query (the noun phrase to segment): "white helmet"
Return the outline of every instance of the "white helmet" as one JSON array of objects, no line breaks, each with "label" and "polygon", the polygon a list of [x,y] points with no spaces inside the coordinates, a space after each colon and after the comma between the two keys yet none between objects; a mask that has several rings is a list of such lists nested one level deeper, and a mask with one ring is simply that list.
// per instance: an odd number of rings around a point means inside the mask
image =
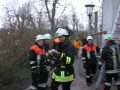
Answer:
[{"label": "white helmet", "polygon": [[45,38],[41,35],[37,35],[36,37],[36,41],[41,40],[43,40]]},{"label": "white helmet", "polygon": [[53,37],[48,33],[47,33],[43,35],[44,39],[51,39]]},{"label": "white helmet", "polygon": [[58,37],[63,35],[68,36],[69,34],[66,29],[60,28],[56,31],[55,36],[56,37]]},{"label": "white helmet", "polygon": [[92,39],[93,41],[93,37],[91,36],[87,36],[87,40]]},{"label": "white helmet", "polygon": [[111,40],[113,40],[113,38],[112,34],[105,34],[104,37],[104,39]]}]

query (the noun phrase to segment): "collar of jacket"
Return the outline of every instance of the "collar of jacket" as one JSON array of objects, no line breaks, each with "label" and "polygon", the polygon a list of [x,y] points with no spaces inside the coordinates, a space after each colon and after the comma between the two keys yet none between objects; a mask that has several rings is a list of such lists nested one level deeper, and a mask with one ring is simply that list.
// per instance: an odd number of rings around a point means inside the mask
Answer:
[{"label": "collar of jacket", "polygon": [[40,48],[44,48],[44,46],[42,45],[38,45],[36,42],[35,45],[36,45]]},{"label": "collar of jacket", "polygon": [[91,46],[87,43],[88,46],[91,47],[95,45],[92,43]]}]

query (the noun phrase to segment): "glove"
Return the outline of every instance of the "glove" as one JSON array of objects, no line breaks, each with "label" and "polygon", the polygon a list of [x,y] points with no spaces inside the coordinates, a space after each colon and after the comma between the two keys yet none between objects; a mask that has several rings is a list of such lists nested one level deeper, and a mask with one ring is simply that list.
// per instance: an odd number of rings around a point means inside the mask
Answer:
[{"label": "glove", "polygon": [[84,63],[83,66],[84,69],[88,68],[87,67],[86,63]]},{"label": "glove", "polygon": [[49,49],[48,54],[49,54],[55,58],[56,59],[60,57],[60,52],[59,52],[54,49],[50,50]]},{"label": "glove", "polygon": [[56,52],[53,51],[51,55],[55,58],[59,58],[60,57],[60,53],[55,51]]}]

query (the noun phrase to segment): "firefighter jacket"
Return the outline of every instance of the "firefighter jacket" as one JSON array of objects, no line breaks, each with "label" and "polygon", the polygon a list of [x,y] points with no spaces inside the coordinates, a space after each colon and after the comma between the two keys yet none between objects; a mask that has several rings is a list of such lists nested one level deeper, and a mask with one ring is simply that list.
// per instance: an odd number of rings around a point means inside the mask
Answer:
[{"label": "firefighter jacket", "polygon": [[100,48],[95,44],[94,44],[91,46],[90,46],[87,44],[83,46],[82,53],[82,61],[84,65],[84,63],[88,64],[93,65],[97,64],[97,58],[96,57],[97,53],[101,52],[100,51]]},{"label": "firefighter jacket", "polygon": [[63,82],[67,82],[75,80],[74,79],[74,67],[73,66],[75,53],[75,49],[73,45],[71,44],[69,40],[65,41],[64,43],[60,42],[58,44],[56,48],[57,51],[61,53],[60,58],[59,57],[56,61],[55,59],[55,63],[54,66],[55,64],[54,70],[52,75],[52,79],[56,80],[54,81]]},{"label": "firefighter jacket", "polygon": [[[50,50],[49,44],[48,43],[44,43],[43,46],[45,49],[46,54],[48,51],[49,50]],[[51,64],[51,60],[48,56],[46,60],[48,66],[52,65]]]},{"label": "firefighter jacket", "polygon": [[75,48],[75,49],[79,49],[82,45],[82,42],[79,40],[75,40],[74,39],[73,44]]},{"label": "firefighter jacket", "polygon": [[102,51],[101,57],[101,60],[99,61],[99,65],[103,65],[101,64],[105,63],[105,73],[118,73],[120,70],[120,58],[119,45],[113,41],[109,41],[108,44],[107,42]]},{"label": "firefighter jacket", "polygon": [[29,58],[31,69],[32,71],[37,70],[39,71],[40,69],[40,71],[45,70],[47,64],[46,60],[46,56],[45,49],[41,46],[39,46],[36,44],[32,46],[29,50]]}]

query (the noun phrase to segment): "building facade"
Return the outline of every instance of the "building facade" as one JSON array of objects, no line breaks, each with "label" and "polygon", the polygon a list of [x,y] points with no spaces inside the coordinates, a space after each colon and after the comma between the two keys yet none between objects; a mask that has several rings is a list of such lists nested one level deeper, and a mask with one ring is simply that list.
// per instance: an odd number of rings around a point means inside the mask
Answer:
[{"label": "building facade", "polygon": [[102,27],[102,31],[107,31],[107,33],[111,33],[114,25],[115,21],[119,6],[120,6],[120,0],[103,0],[103,16]]}]

